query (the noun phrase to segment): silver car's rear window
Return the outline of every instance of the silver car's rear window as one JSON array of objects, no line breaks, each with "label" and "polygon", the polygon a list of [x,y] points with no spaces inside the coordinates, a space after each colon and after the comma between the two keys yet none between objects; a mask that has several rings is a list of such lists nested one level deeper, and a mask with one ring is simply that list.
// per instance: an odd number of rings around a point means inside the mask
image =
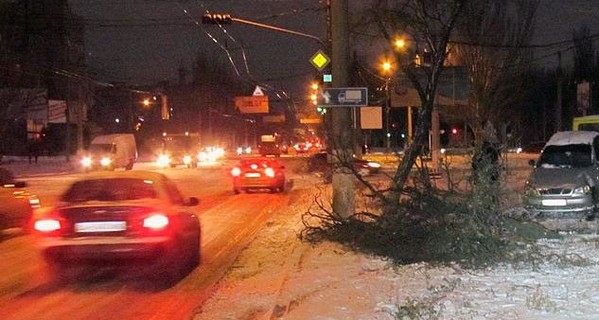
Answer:
[{"label": "silver car's rear window", "polygon": [[592,150],[590,145],[584,144],[573,144],[571,145],[551,145],[546,147],[543,151],[539,160],[539,165],[546,168],[550,167],[571,168],[578,168],[587,167],[592,165]]},{"label": "silver car's rear window", "polygon": [[157,194],[153,182],[148,180],[127,178],[119,178],[115,179],[101,179],[85,180],[74,183],[63,196],[61,200],[67,202],[107,201],[116,201],[135,200],[149,198],[156,198]]}]

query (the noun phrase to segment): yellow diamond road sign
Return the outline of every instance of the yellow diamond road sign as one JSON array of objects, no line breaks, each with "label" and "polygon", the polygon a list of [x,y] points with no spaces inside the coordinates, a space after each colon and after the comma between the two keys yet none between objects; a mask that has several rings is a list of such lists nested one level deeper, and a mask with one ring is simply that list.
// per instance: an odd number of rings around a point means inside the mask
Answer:
[{"label": "yellow diamond road sign", "polygon": [[330,61],[330,58],[321,50],[319,50],[310,60],[311,63],[320,71],[321,71],[327,66]]}]

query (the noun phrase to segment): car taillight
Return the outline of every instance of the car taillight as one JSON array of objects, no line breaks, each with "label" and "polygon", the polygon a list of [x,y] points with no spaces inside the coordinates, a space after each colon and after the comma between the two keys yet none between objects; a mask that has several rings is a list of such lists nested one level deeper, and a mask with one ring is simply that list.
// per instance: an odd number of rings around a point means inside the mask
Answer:
[{"label": "car taillight", "polygon": [[239,176],[241,173],[241,169],[237,167],[236,167],[232,169],[231,172],[232,176]]},{"label": "car taillight", "polygon": [[154,230],[158,229],[162,229],[166,227],[169,223],[169,221],[168,217],[162,214],[154,214],[144,219],[142,224],[144,228],[154,229]]},{"label": "car taillight", "polygon": [[39,198],[33,196],[29,198],[29,202],[31,207],[34,208],[40,208],[41,204]]},{"label": "car taillight", "polygon": [[270,168],[266,168],[264,171],[265,175],[272,178],[275,177],[275,173],[274,169]]},{"label": "car taillight", "polygon": [[49,218],[45,218],[47,219],[41,219],[34,222],[34,230],[44,233],[48,233],[57,231],[61,229],[61,224],[59,220],[57,219]]}]

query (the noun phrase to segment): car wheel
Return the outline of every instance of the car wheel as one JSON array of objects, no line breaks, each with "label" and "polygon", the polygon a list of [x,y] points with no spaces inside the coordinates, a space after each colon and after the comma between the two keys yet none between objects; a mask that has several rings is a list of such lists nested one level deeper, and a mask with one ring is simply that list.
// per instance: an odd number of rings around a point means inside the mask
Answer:
[{"label": "car wheel", "polygon": [[46,258],[45,261],[46,261],[48,274],[52,282],[65,283],[77,278],[76,277],[76,268],[66,263],[60,262],[52,258]]},{"label": "car wheel", "polygon": [[190,272],[197,267],[200,263],[200,233],[199,230],[189,242],[189,246],[188,250],[189,254],[187,261],[187,267],[189,272]]},{"label": "car wheel", "polygon": [[170,248],[166,254],[162,255],[156,265],[157,268],[155,273],[156,279],[160,285],[167,287],[174,285],[182,276],[184,269],[189,263],[188,253],[184,252],[188,245],[183,244],[181,240],[177,239],[176,243]]},{"label": "car wheel", "polygon": [[134,165],[134,164],[135,163],[131,162],[127,164],[125,168],[125,170],[132,170]]},{"label": "car wheel", "polygon": [[282,182],[278,188],[279,192],[281,192],[281,193],[285,191],[285,182]]},{"label": "car wheel", "polygon": [[241,192],[241,190],[237,188],[234,188],[233,191],[235,194],[240,194]]}]

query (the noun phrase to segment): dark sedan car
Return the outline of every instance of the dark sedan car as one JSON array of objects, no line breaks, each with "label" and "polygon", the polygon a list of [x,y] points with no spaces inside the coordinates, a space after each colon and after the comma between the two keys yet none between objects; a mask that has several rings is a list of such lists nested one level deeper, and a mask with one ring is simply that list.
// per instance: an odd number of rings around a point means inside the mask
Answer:
[{"label": "dark sedan car", "polygon": [[35,208],[39,207],[39,199],[34,195],[23,188],[27,186],[25,182],[15,180],[13,174],[8,170],[4,168],[0,168],[0,230],[15,228],[22,228],[26,230],[32,216]]},{"label": "dark sedan car", "polygon": [[[331,160],[329,154],[325,152],[319,152],[309,157],[308,163],[308,170],[311,172],[317,172],[325,175],[325,176],[329,175],[332,168]],[[364,176],[375,174],[379,172],[381,167],[380,163],[354,157],[352,160],[352,167],[359,175]]]},{"label": "dark sedan car", "polygon": [[233,191],[237,194],[243,191],[263,189],[267,189],[274,193],[275,191],[284,192],[286,181],[284,167],[278,159],[274,158],[248,158],[240,161],[231,171],[233,179]]},{"label": "dark sedan car", "polygon": [[198,204],[198,198],[184,198],[174,183],[163,174],[145,171],[128,171],[126,172],[106,172],[88,176],[72,184],[60,198],[57,206],[34,218],[33,227],[39,237],[39,243],[44,257],[54,276],[69,276],[67,271],[82,266],[97,266],[106,265],[112,267],[136,265],[136,272],[146,267],[159,278],[172,279],[183,274],[184,270],[193,268],[199,263],[200,247],[200,225],[198,217],[188,208]]}]

